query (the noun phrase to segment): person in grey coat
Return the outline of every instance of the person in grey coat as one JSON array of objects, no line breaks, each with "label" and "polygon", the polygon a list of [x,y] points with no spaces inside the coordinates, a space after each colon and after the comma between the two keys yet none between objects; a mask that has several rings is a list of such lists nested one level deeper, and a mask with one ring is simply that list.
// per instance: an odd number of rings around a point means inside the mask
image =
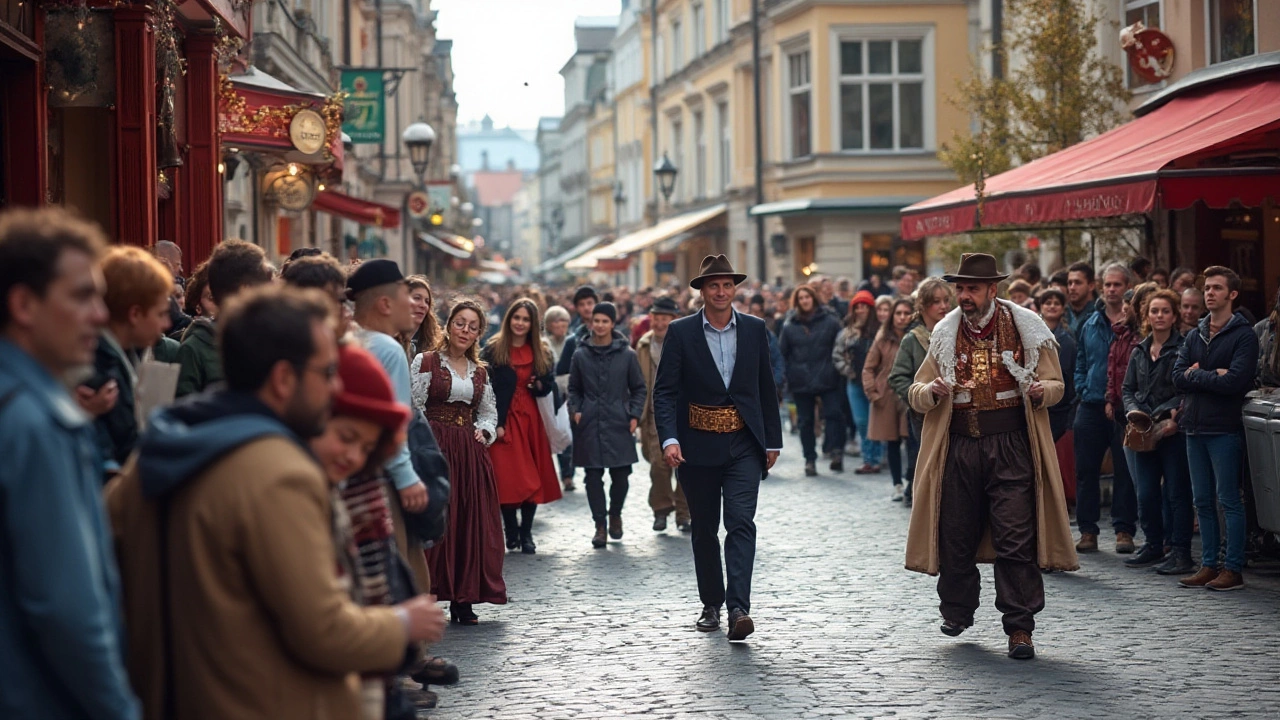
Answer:
[{"label": "person in grey coat", "polygon": [[[634,434],[643,412],[647,394],[647,387],[637,357],[627,338],[615,330],[617,311],[612,303],[604,302],[595,306],[592,314],[590,339],[580,345],[572,357],[569,381],[569,409],[574,421],[573,436],[574,464],[585,469],[584,483],[596,528],[592,543],[597,548],[607,545],[605,520],[608,516],[608,538],[621,539],[623,535],[621,513],[629,487],[630,467],[638,461]],[[607,511],[603,482],[604,469],[610,470],[611,482]]]}]

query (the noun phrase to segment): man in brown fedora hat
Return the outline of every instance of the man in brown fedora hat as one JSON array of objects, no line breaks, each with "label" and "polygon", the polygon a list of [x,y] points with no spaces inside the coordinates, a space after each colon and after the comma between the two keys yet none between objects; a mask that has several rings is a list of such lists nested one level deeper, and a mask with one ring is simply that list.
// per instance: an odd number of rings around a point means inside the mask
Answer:
[{"label": "man in brown fedora hat", "polygon": [[1047,410],[1061,398],[1064,387],[1054,336],[1040,317],[1030,311],[997,297],[997,283],[1008,276],[998,273],[995,258],[988,254],[965,254],[956,273],[943,278],[955,285],[959,304],[934,327],[927,356],[908,392],[911,407],[924,415],[913,510],[907,543],[906,568],[937,576],[943,634],[957,636],[970,626],[979,603],[980,578],[975,561],[995,562],[996,607],[1002,612],[1010,658],[1034,658],[1034,616],[1045,606],[1041,569],[1074,570],[1078,568]]},{"label": "man in brown fedora hat", "polygon": [[[701,293],[704,310],[669,324],[653,392],[653,412],[666,463],[676,469],[687,499],[692,521],[692,543],[700,598],[704,608],[695,627],[705,633],[719,628],[721,606],[728,604],[728,640],[744,640],[755,628],[749,615],[756,532],[754,521],[760,480],[776,461],[782,446],[781,422],[776,407],[776,390],[770,364],[767,331],[763,320],[733,310],[735,289],[747,276],[737,273],[724,255],[706,257],[690,286]],[[719,521],[722,502],[726,534],[724,549],[727,590],[720,560]]]}]

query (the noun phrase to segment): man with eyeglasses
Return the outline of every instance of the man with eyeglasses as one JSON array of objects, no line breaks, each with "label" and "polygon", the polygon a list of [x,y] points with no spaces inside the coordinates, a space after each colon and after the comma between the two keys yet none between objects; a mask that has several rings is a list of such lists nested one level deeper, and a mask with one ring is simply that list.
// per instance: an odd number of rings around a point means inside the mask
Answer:
[{"label": "man with eyeglasses", "polygon": [[219,318],[219,345],[227,386],[158,412],[123,473],[106,489],[106,502],[120,562],[128,668],[147,717],[276,718],[284,708],[299,716],[357,717],[362,703],[351,674],[394,672],[412,643],[439,640],[444,628],[443,614],[431,596],[418,596],[395,606],[358,607],[336,579],[329,482],[305,442],[327,426],[333,394],[340,389],[332,300],[315,290],[265,288],[242,293]]}]

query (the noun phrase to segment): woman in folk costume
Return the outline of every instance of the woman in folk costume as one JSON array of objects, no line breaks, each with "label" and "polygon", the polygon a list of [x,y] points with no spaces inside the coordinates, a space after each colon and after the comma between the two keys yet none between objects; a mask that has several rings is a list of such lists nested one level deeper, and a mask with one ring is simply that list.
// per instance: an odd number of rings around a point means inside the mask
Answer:
[{"label": "woman in folk costume", "polygon": [[[498,489],[508,550],[520,549],[524,554],[534,554],[537,549],[532,537],[532,524],[537,505],[559,500],[562,495],[550,449],[550,442],[537,405],[537,398],[551,394],[555,386],[555,370],[551,351],[542,342],[538,307],[532,299],[522,298],[511,304],[506,313],[500,330],[487,344],[481,356],[488,368],[497,404],[497,439],[488,449],[497,473]],[[517,509],[521,515],[517,524]]]},{"label": "woman in folk costume", "polygon": [[485,329],[485,311],[476,301],[463,299],[452,307],[436,350],[418,355],[411,366],[413,404],[422,408],[450,468],[451,493],[446,536],[427,552],[432,589],[439,599],[451,601],[451,621],[466,625],[477,625],[478,619],[471,607],[476,603],[506,604],[507,598],[502,576],[503,554],[500,511],[494,470],[487,448],[496,438],[497,414],[495,398],[484,363],[479,359],[478,342]]},{"label": "woman in folk costume", "polygon": [[907,542],[906,568],[937,576],[944,635],[957,636],[970,626],[979,603],[980,577],[974,561],[995,561],[996,606],[1001,610],[1011,659],[1033,658],[1034,616],[1045,606],[1041,569],[1072,570],[1078,569],[1048,413],[1064,390],[1054,335],[1035,313],[996,297],[997,283],[1008,276],[997,274],[994,256],[966,253],[956,274],[943,277],[956,286],[959,305],[935,325],[926,358],[909,390],[910,406],[924,416],[915,498]]}]

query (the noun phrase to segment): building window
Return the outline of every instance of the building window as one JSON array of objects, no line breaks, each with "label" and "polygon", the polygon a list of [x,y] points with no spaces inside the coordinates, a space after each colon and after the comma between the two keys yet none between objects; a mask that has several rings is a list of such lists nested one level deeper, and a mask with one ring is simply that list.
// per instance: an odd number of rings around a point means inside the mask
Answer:
[{"label": "building window", "polygon": [[671,23],[671,65],[670,72],[674,74],[684,67],[684,42],[682,24],[679,19],[674,19]]},{"label": "building window", "polygon": [[706,183],[707,155],[704,121],[704,115],[702,111],[695,111],[693,116],[695,139],[695,174],[693,194],[695,199],[700,199],[705,196]]},{"label": "building window", "polygon": [[717,42],[722,42],[728,39],[730,24],[730,11],[729,6],[730,0],[715,0],[715,37]]},{"label": "building window", "polygon": [[703,3],[699,2],[692,5],[691,11],[692,17],[693,49],[693,58],[701,57],[706,51],[706,32],[705,9]]},{"label": "building window", "polygon": [[841,149],[849,151],[874,151],[924,149],[925,107],[924,42],[922,38],[889,40],[874,39],[858,40],[844,40],[840,42],[840,115]]},{"label": "building window", "polygon": [[1210,63],[1220,63],[1255,54],[1256,50],[1255,29],[1256,0],[1211,0],[1207,5]]},{"label": "building window", "polygon": [[678,120],[672,120],[672,161],[677,169],[676,182],[672,199],[679,202],[683,196],[684,177],[688,174],[683,154],[682,123]]},{"label": "building window", "polygon": [[[1161,29],[1161,0],[1126,0],[1125,7],[1125,28],[1137,22],[1142,22],[1146,28]],[[1125,67],[1127,87],[1132,88],[1140,87],[1149,84],[1134,73],[1131,66],[1126,60]]]},{"label": "building window", "polygon": [[804,157],[811,154],[811,93],[809,60],[810,54],[807,50],[788,55],[788,87],[790,103],[790,158]]},{"label": "building window", "polygon": [[731,142],[729,106],[727,102],[719,102],[717,106],[718,146],[718,178],[720,195],[726,195],[731,181]]}]

